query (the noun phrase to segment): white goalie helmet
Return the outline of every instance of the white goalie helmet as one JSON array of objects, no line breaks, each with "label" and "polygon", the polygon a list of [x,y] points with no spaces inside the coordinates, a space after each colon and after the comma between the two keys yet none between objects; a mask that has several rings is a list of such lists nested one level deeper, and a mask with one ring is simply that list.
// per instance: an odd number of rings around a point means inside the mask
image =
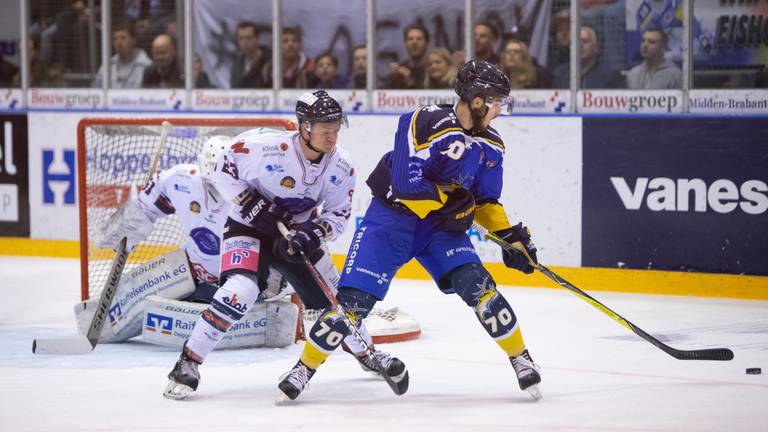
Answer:
[{"label": "white goalie helmet", "polygon": [[198,156],[198,165],[201,171],[201,175],[206,182],[212,183],[212,177],[216,167],[216,162],[221,153],[226,150],[231,140],[229,136],[217,135],[216,136],[212,136],[205,142],[199,155]]}]

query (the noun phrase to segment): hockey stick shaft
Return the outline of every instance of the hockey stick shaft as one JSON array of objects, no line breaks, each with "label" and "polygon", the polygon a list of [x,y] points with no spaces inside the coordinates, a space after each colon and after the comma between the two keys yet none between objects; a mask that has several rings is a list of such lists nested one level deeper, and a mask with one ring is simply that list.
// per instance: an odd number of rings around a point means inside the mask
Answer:
[{"label": "hockey stick shaft", "polygon": [[[94,314],[86,331],[86,337],[88,344],[82,343],[80,338],[52,339],[37,339],[33,340],[32,352],[40,354],[74,354],[92,351],[96,346],[103,327],[109,316],[109,311],[130,252],[127,251],[127,237],[123,237],[118,244],[103,288],[100,294]],[[170,122],[166,121],[162,123],[160,136],[152,158],[149,170],[142,186],[148,185],[154,175],[168,135],[172,126]],[[128,205],[128,201],[123,205]]]},{"label": "hockey stick shaft", "polygon": [[677,359],[686,360],[716,360],[725,361],[732,360],[734,356],[732,350],[725,348],[690,350],[680,350],[665,344],[588,294],[543,265],[533,261],[523,246],[518,243],[509,243],[475,222],[472,227],[483,237],[488,239],[499,245],[504,249],[523,253],[529,260],[530,264],[540,272],[561,286],[567,289],[589,304],[602,312],[621,325],[668,354]]},{"label": "hockey stick shaft", "polygon": [[[399,395],[404,394],[399,390],[397,385],[387,373],[384,367],[373,355],[374,352],[372,346],[368,344],[356,325],[349,317],[345,309],[338,301],[335,294],[329,285],[316,268],[310,261],[303,251],[298,251],[305,266],[314,279],[331,305],[341,317],[357,342],[361,345],[381,376],[383,377],[395,394]],[[281,233],[286,239],[290,239],[290,233],[288,229],[282,222],[278,222],[278,228]]]}]

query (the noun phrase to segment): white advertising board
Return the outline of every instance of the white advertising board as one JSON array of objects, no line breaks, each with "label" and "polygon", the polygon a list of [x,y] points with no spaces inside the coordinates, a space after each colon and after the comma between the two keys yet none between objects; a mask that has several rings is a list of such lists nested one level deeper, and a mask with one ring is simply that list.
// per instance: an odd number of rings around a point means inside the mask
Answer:
[{"label": "white advertising board", "polygon": [[0,108],[6,110],[15,110],[23,108],[23,91],[20,89],[4,88],[0,88]]},{"label": "white advertising board", "polygon": [[651,91],[633,90],[579,90],[577,96],[577,112],[582,113],[632,113],[656,113],[665,114],[682,112],[682,90],[655,90]]},{"label": "white advertising board", "polygon": [[[504,116],[494,121],[494,126],[504,139],[506,147],[503,203],[511,222],[522,221],[534,231],[534,240],[548,264],[557,265],[579,266],[581,250],[581,119],[577,117],[544,117]],[[76,170],[75,166],[76,126],[81,118],[95,115],[86,113],[34,113],[29,113],[31,237],[35,238],[76,240],[78,236],[78,215],[76,203]],[[349,115],[350,127],[342,131],[338,144],[350,152],[356,166],[357,182],[350,225],[344,235],[330,246],[333,253],[346,254],[355,226],[363,215],[370,200],[370,191],[365,181],[383,154],[391,149],[398,116],[378,114],[354,115]],[[493,261],[500,261],[499,247],[483,242],[479,248],[483,257]],[[111,116],[127,117],[124,113]]]},{"label": "white advertising board", "polygon": [[82,109],[86,110],[103,108],[104,100],[102,89],[85,89],[81,88],[75,89],[43,88],[33,88],[28,90],[27,99],[27,105],[29,108],[66,109]]},{"label": "white advertising board", "polygon": [[768,114],[768,90],[755,89],[743,90],[700,90],[692,89],[689,93],[689,107],[690,113],[729,114]]},{"label": "white advertising board", "polygon": [[111,109],[134,110],[169,110],[176,111],[186,109],[186,92],[180,89],[114,89],[108,91],[107,98],[107,107]]}]

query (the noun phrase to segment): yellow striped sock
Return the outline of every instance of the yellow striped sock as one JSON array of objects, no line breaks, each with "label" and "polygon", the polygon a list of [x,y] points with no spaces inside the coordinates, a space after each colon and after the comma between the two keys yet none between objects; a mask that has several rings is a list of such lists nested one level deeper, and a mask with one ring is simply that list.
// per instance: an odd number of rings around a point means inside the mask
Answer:
[{"label": "yellow striped sock", "polygon": [[515,357],[523,353],[525,349],[525,345],[519,326],[515,326],[512,332],[495,340],[496,342],[508,356]]},{"label": "yellow striped sock", "polygon": [[305,365],[313,369],[316,369],[329,357],[330,353],[326,353],[321,351],[316,347],[308,340],[305,343],[300,359]]}]

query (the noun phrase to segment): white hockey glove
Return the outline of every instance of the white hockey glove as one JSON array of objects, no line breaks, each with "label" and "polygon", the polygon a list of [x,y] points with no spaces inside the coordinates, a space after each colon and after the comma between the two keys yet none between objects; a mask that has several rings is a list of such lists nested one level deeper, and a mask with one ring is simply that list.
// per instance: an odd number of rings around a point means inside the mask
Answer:
[{"label": "white hockey glove", "polygon": [[131,194],[127,202],[119,209],[100,227],[97,245],[100,248],[108,248],[115,249],[124,236],[127,238],[126,247],[129,252],[132,252],[139,242],[147,238],[152,232],[154,227],[153,223],[139,206],[135,189],[131,188]]}]

